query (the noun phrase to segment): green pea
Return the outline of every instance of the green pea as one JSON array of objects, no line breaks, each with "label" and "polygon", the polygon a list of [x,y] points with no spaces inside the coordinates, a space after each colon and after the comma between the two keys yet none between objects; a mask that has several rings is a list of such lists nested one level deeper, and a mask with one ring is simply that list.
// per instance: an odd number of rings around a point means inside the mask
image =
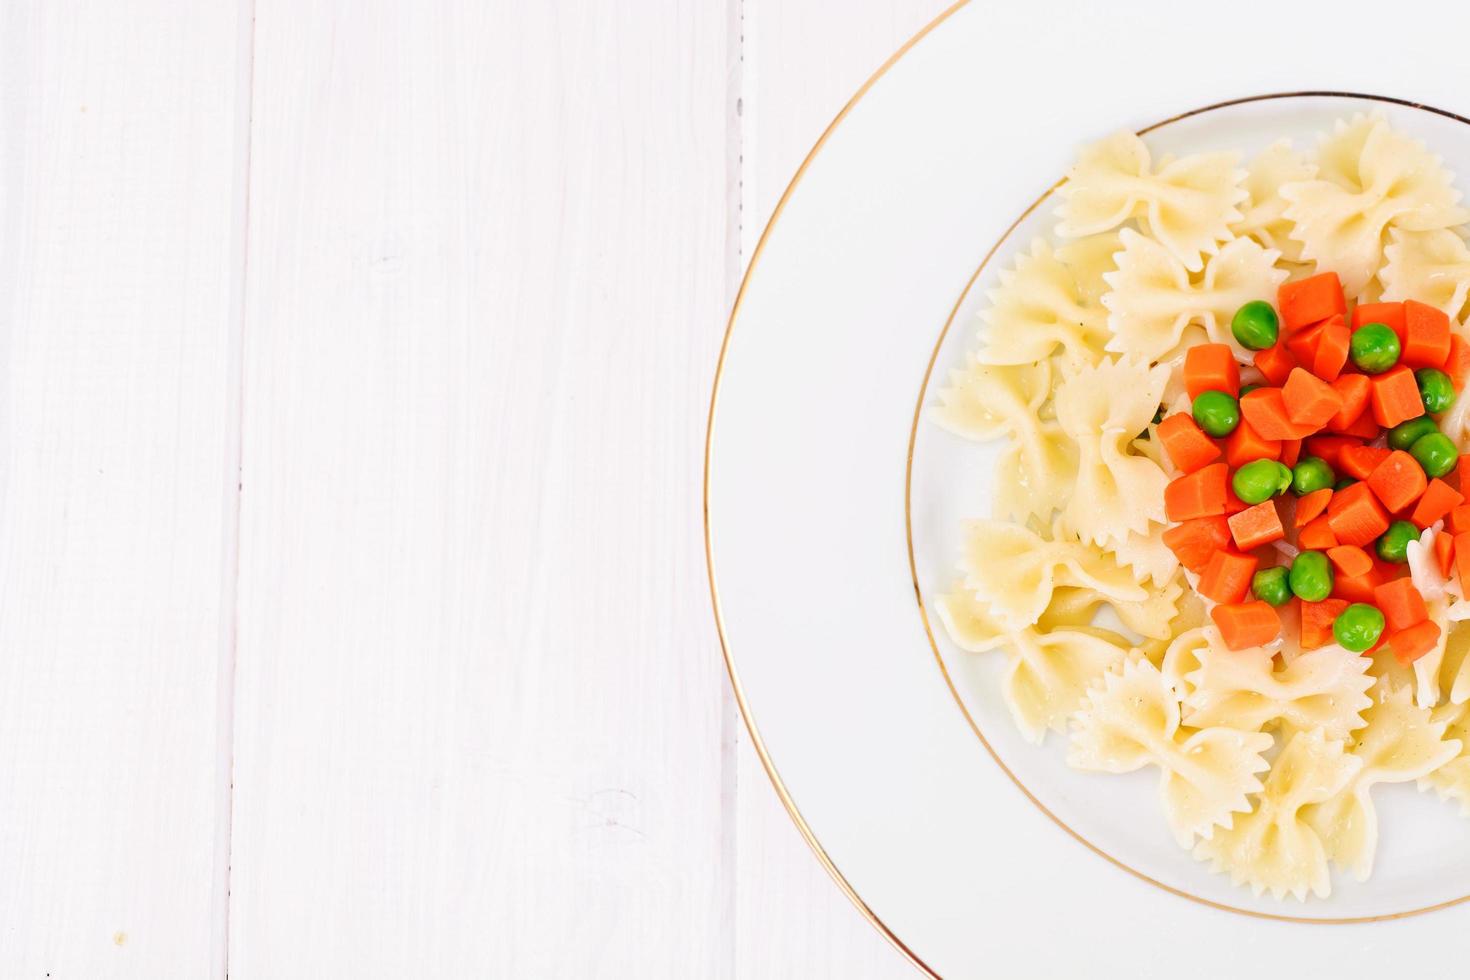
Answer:
[{"label": "green pea", "polygon": [[1411,445],[1409,452],[1431,478],[1443,477],[1454,469],[1458,461],[1458,453],[1454,444],[1448,437],[1439,432],[1433,432],[1422,436]]},{"label": "green pea", "polygon": [[1305,551],[1298,554],[1292,562],[1288,576],[1288,583],[1293,594],[1305,601],[1317,602],[1327,598],[1333,589],[1334,579],[1330,563],[1326,555],[1319,551]]},{"label": "green pea", "polygon": [[1291,486],[1292,491],[1299,497],[1332,486],[1335,479],[1335,475],[1329,464],[1319,457],[1309,456],[1301,459],[1294,468]]},{"label": "green pea", "polygon": [[1360,481],[1350,476],[1345,476],[1337,480],[1333,488],[1335,492],[1343,490]]},{"label": "green pea", "polygon": [[1248,504],[1258,504],[1270,499],[1291,484],[1291,471],[1276,460],[1260,459],[1246,463],[1232,474],[1232,489],[1240,500]]},{"label": "green pea", "polygon": [[1345,608],[1335,619],[1333,625],[1334,638],[1344,649],[1357,653],[1366,651],[1376,644],[1385,627],[1385,618],[1382,612],[1374,606],[1364,603],[1353,603]]},{"label": "green pea", "polygon": [[1279,318],[1276,312],[1268,302],[1259,300],[1249,302],[1239,308],[1232,319],[1231,328],[1235,339],[1244,347],[1251,350],[1261,350],[1273,346],[1277,341],[1279,334]]},{"label": "green pea", "polygon": [[1377,554],[1384,561],[1401,564],[1407,561],[1407,546],[1409,542],[1418,540],[1419,532],[1416,526],[1408,521],[1399,520],[1391,523],[1388,529],[1378,539],[1376,545]]},{"label": "green pea", "polygon": [[1210,436],[1223,437],[1230,435],[1238,425],[1241,417],[1239,403],[1235,398],[1221,391],[1212,390],[1203,392],[1193,400],[1192,415],[1203,431]]},{"label": "green pea", "polygon": [[1426,412],[1437,415],[1448,409],[1455,399],[1454,387],[1448,375],[1439,369],[1431,368],[1421,368],[1414,373]]},{"label": "green pea", "polygon": [[1351,333],[1349,351],[1352,362],[1365,373],[1374,375],[1383,373],[1393,367],[1398,361],[1401,351],[1399,339],[1390,327],[1382,323],[1368,323]]},{"label": "green pea", "polygon": [[1288,569],[1282,566],[1274,566],[1256,572],[1252,579],[1251,589],[1255,597],[1273,606],[1281,606],[1290,600],[1291,593],[1288,581]]},{"label": "green pea", "polygon": [[1389,430],[1387,437],[1387,443],[1391,449],[1400,450],[1408,450],[1418,439],[1424,435],[1438,431],[1436,423],[1431,419],[1425,416],[1419,416],[1396,425]]}]

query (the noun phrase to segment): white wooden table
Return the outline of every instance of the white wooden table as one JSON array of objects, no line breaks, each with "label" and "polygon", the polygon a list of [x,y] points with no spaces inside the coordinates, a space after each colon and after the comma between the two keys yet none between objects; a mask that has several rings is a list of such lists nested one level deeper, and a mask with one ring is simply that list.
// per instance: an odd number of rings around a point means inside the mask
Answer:
[{"label": "white wooden table", "polygon": [[826,121],[885,56],[938,12],[945,0],[743,0],[252,2],[12,0],[0,6],[0,958],[0,978],[93,978],[890,977],[911,971],[832,886],[787,819],[747,744],[728,689],[708,606],[699,523],[700,454],[714,358],[743,262],[786,181]]}]

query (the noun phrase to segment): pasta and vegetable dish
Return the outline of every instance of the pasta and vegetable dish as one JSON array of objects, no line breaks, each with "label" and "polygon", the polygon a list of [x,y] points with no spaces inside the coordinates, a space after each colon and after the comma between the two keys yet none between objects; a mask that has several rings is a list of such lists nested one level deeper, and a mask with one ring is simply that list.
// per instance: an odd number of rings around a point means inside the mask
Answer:
[{"label": "pasta and vegetable dish", "polygon": [[1341,121],[1309,152],[1281,140],[1243,167],[1234,153],[1154,158],[1140,136],[1122,132],[1085,149],[1061,186],[1055,239],[1037,238],[1001,273],[980,316],[979,341],[928,411],[937,424],[970,440],[1001,441],[992,512],[963,527],[958,578],[934,605],[950,639],[964,651],[1004,655],[1003,694],[1011,716],[1029,741],[1065,736],[1069,765],[1099,774],[1158,769],[1162,812],[1180,847],[1259,894],[1328,897],[1334,865],[1364,881],[1372,872],[1379,834],[1374,787],[1408,782],[1470,813],[1470,398],[1461,397],[1470,369],[1470,216],[1440,159],[1375,113]]}]

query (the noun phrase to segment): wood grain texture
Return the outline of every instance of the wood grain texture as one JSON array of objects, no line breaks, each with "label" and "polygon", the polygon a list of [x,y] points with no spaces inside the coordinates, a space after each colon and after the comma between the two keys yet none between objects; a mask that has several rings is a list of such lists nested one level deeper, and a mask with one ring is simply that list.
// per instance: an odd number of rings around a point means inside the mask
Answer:
[{"label": "wood grain texture", "polygon": [[730,284],[729,19],[725,6],[691,2],[511,4],[294,3],[257,2],[246,316],[231,961],[235,980],[337,977],[721,977],[732,973],[731,870],[722,746],[730,742],[726,690],[706,597],[697,513],[704,406]]},{"label": "wood grain texture", "polygon": [[[864,81],[898,48],[948,5],[944,0],[871,0],[846,6],[839,12],[825,4],[744,0],[742,258],[746,262],[777,201],[818,136]],[[741,730],[738,756],[736,830],[737,935],[741,978],[910,977],[917,973],[849,903],[811,854],[770,787],[759,760]]]},{"label": "wood grain texture", "polygon": [[0,5],[0,444],[0,871],[0,976],[8,978],[177,978],[222,975],[222,938],[213,927],[226,893],[215,860],[223,849],[217,693],[233,479],[230,454],[231,276],[240,237],[232,204],[236,174],[237,12],[233,4],[23,2]]}]

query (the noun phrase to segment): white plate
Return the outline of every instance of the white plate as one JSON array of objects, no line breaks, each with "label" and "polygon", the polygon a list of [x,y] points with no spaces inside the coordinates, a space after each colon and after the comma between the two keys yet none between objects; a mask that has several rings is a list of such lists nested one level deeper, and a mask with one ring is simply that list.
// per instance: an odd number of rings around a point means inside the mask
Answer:
[{"label": "white plate", "polygon": [[[1046,204],[1007,237],[1016,219],[1058,179],[1080,144],[1122,126],[1141,130],[1174,119],[1147,138],[1158,148],[1226,146],[1252,150],[1283,134],[1305,143],[1316,129],[1359,107],[1377,107],[1442,153],[1465,189],[1470,178],[1470,124],[1411,105],[1321,95],[1251,100],[1176,118],[1226,101],[1307,90],[1365,92],[1470,115],[1458,39],[1470,36],[1470,12],[1421,2],[1369,7],[1236,3],[1219,7],[1206,24],[1181,22],[1178,5],[1151,0],[1121,5],[976,4],[955,9],[877,76],[826,134],[794,181],[752,260],[722,356],[707,459],[706,502],[712,589],[742,709],[789,809],[842,885],[917,963],[942,977],[1096,975],[1102,962],[1117,976],[1239,976],[1260,965],[1305,976],[1377,976],[1383,969],[1444,968],[1443,952],[1470,922],[1470,903],[1445,905],[1470,893],[1470,826],[1449,807],[1408,790],[1379,797],[1385,830],[1374,878],[1362,885],[1336,878],[1333,899],[1305,904],[1255,899],[1176,849],[1161,821],[1149,778],[1094,778],[1063,768],[1055,740],[1041,750],[1020,741],[994,694],[993,662],[963,656],[934,633],[958,699],[950,693],[917,600],[951,577],[959,519],[986,511],[988,501],[962,497],[994,455],[913,420],[932,356],[937,374],[968,346],[980,291],[1018,242],[1051,222]],[[905,493],[911,433],[913,571],[911,575]],[[970,291],[965,288],[993,248],[997,252]]]}]

